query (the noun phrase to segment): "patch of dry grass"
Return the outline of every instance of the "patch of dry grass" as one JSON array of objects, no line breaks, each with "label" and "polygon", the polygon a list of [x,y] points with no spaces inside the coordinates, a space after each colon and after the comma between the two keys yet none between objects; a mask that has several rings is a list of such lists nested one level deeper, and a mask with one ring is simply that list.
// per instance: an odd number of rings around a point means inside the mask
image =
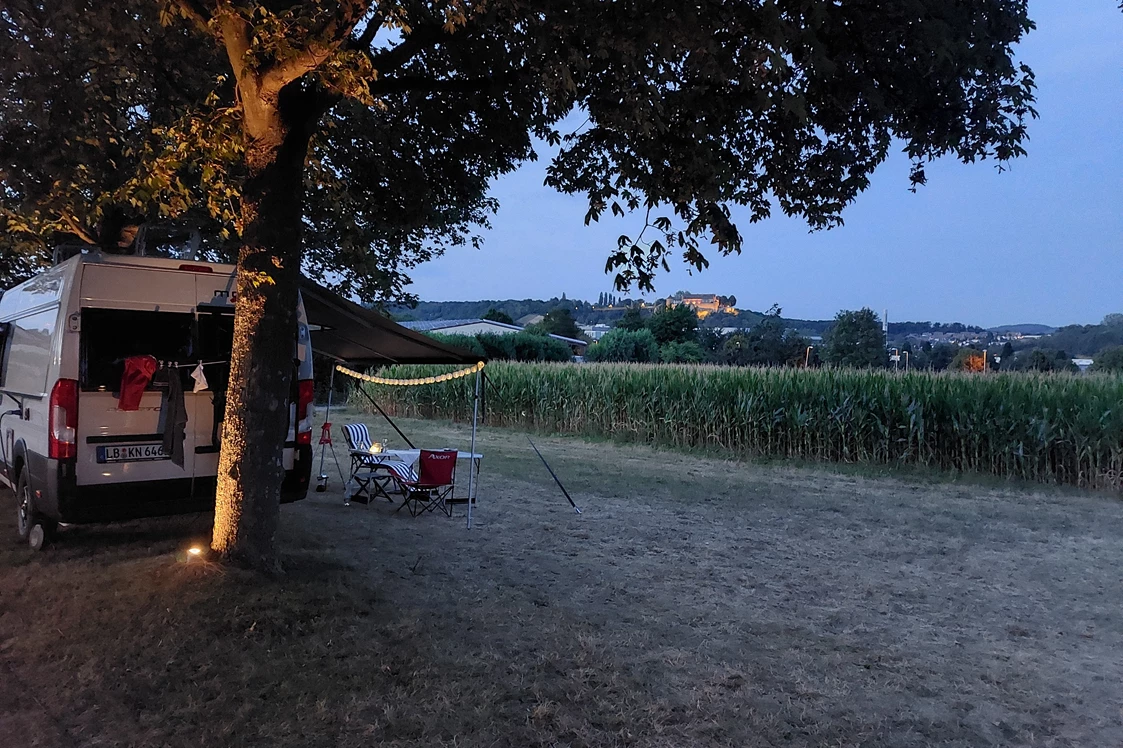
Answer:
[{"label": "patch of dry grass", "polygon": [[[392,516],[389,504],[344,507],[333,492],[281,510],[287,576],[274,582],[189,560],[178,553],[207,530],[205,517],[69,530],[51,551],[36,558],[12,544],[0,549],[0,736],[15,735],[20,745],[426,746],[949,745],[1107,746],[1123,743],[1119,600],[1123,563],[1123,505],[1103,496],[869,479],[779,466],[760,467],[567,439],[536,440],[586,513],[575,516],[519,433],[488,429],[480,436],[486,467],[473,531],[457,518]],[[426,446],[467,446],[463,428],[411,421],[402,427]]]}]

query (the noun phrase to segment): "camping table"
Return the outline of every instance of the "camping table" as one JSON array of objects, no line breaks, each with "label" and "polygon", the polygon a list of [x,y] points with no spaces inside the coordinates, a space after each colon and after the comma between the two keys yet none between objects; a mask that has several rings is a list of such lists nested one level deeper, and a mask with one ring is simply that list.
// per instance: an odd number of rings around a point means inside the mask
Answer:
[{"label": "camping table", "polygon": [[[448,501],[452,503],[476,503],[478,491],[478,481],[482,454],[457,450],[457,461],[468,461],[470,474],[467,486],[464,486],[459,470],[454,477],[454,485],[453,492]],[[361,450],[351,450],[352,457],[365,456],[368,468],[372,464],[390,461],[396,461],[406,463],[416,470],[420,455],[421,449],[392,449],[377,453]],[[460,487],[464,488],[463,493],[457,495]]]}]

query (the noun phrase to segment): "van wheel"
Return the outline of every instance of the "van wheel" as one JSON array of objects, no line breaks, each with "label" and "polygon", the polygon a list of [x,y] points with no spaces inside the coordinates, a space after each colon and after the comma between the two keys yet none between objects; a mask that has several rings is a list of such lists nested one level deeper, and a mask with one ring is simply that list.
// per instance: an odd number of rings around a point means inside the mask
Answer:
[{"label": "van wheel", "polygon": [[54,522],[38,519],[31,527],[28,537],[28,541],[30,548],[34,551],[41,551],[53,541],[57,526]]},{"label": "van wheel", "polygon": [[16,490],[17,512],[17,534],[20,541],[27,541],[34,521],[34,503],[26,467],[22,467],[20,472]]},{"label": "van wheel", "polygon": [[26,467],[21,470],[17,486],[16,496],[17,500],[17,533],[20,540],[28,543],[32,550],[39,551],[49,545],[55,535],[57,528],[57,522],[37,515]]}]

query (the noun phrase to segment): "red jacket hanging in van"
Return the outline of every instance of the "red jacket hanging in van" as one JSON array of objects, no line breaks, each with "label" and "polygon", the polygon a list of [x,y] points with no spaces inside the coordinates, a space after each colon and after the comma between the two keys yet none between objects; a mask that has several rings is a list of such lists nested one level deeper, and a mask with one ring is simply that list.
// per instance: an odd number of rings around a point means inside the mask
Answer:
[{"label": "red jacket hanging in van", "polygon": [[118,409],[122,411],[134,411],[138,409],[143,394],[158,367],[158,361],[151,355],[126,357],[121,383]]}]

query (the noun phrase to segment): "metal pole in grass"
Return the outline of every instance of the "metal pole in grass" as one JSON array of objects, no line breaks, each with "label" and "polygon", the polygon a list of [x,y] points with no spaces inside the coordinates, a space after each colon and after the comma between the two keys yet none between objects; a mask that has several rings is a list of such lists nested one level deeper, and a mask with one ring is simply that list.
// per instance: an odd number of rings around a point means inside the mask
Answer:
[{"label": "metal pole in grass", "polygon": [[[321,448],[321,455],[318,479],[317,491],[322,492],[326,490],[327,482],[327,476],[324,472],[324,468],[327,444],[323,436],[321,436],[320,444]],[[335,368],[333,365],[329,379],[329,393],[325,416],[325,423],[330,429],[330,415],[333,397]]]},{"label": "metal pole in grass", "polygon": [[366,391],[362,384],[358,384],[355,389],[363,395],[378,411],[383,417],[406,442],[411,449],[416,449],[415,445],[409,439],[371,396]]},{"label": "metal pole in grass", "polygon": [[549,465],[544,457],[528,435],[526,438],[549,472],[577,514],[581,514],[582,510],[578,507],[570,496],[560,480]]},{"label": "metal pole in grass", "polygon": [[477,370],[475,379],[472,428],[469,467],[469,478],[467,520],[467,528],[471,529],[472,508],[475,498],[475,489],[478,482],[475,453],[476,443],[478,412],[480,393],[481,371]]}]

